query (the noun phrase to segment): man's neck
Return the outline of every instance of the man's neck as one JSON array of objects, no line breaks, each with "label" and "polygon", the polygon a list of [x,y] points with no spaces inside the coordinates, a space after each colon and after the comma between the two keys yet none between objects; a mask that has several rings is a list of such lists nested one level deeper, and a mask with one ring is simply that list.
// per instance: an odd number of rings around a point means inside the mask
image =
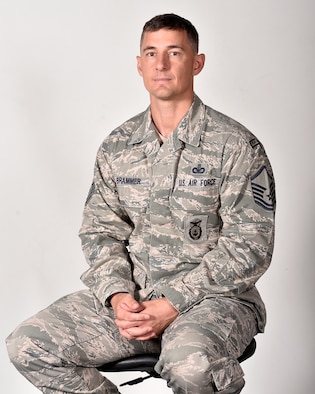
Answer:
[{"label": "man's neck", "polygon": [[161,100],[151,99],[151,113],[152,119],[159,133],[164,137],[168,137],[178,125],[185,115],[189,109],[192,103],[194,96],[180,101],[179,102],[175,101]]}]

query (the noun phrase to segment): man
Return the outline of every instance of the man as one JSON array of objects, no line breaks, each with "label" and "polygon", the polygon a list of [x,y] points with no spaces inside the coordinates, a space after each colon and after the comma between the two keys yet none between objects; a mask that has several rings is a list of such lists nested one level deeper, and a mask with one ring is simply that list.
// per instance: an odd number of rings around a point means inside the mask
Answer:
[{"label": "man", "polygon": [[204,105],[194,93],[193,79],[204,67],[205,56],[198,53],[198,34],[190,22],[172,13],[155,17],[145,24],[141,39],[141,51],[137,59],[137,67],[150,96],[150,107],[115,130],[105,139],[97,154],[93,183],[86,202],[80,235],[84,252],[90,267],[81,277],[88,289],[66,296],[20,325],[8,339],[9,354],[17,369],[44,393],[118,393],[116,386],[96,370],[98,365],[135,354],[162,351],[156,369],[176,393],[240,393],[244,385],[243,373],[237,359],[256,334],[265,330],[265,308],[254,284],[270,265],[274,235],[274,185],[271,167],[261,143],[244,127],[226,116]]}]

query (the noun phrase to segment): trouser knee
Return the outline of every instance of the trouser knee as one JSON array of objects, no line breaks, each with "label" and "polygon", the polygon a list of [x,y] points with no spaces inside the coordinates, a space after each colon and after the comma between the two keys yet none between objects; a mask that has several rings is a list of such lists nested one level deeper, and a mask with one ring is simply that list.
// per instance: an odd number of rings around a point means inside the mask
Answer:
[{"label": "trouser knee", "polygon": [[13,332],[12,334],[11,334],[7,337],[6,342],[8,355],[11,362],[15,365],[17,369],[21,369],[23,367],[22,365],[27,358],[25,355],[26,348],[25,346],[27,341],[25,337],[23,337],[15,336]]},{"label": "trouser knee", "polygon": [[44,355],[45,351],[41,347],[39,342],[35,339],[35,333],[31,326],[24,325],[26,326],[20,325],[14,332],[10,334],[6,340],[7,349],[9,357],[14,366],[21,372],[30,371],[36,369],[36,360],[40,359]]}]

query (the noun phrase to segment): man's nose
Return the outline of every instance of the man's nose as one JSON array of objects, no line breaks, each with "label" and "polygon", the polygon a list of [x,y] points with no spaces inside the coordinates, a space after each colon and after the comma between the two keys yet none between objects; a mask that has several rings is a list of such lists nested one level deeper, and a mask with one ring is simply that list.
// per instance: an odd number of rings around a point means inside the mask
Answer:
[{"label": "man's nose", "polygon": [[165,70],[169,68],[169,59],[168,54],[161,54],[157,56],[156,69],[156,70],[161,71]]}]

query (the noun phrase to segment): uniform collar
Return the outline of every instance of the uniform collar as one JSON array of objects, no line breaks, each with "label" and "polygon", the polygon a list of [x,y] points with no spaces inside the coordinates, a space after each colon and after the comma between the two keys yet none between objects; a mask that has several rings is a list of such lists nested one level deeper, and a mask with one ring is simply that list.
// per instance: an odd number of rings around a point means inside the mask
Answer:
[{"label": "uniform collar", "polygon": [[[196,94],[193,102],[187,113],[176,128],[168,138],[171,140],[175,150],[181,145],[180,140],[186,144],[194,146],[199,146],[201,134],[202,132],[206,113],[205,106]],[[128,145],[138,144],[143,142],[147,142],[151,143],[157,139],[155,127],[152,121],[150,107],[142,114],[129,140]]]},{"label": "uniform collar", "polygon": [[206,112],[205,106],[199,98],[199,97],[195,95],[194,100],[190,108],[187,113],[179,124],[177,128],[177,135],[178,139],[182,141],[186,144],[191,145],[196,147],[199,146],[202,131],[204,130],[204,127]]}]

